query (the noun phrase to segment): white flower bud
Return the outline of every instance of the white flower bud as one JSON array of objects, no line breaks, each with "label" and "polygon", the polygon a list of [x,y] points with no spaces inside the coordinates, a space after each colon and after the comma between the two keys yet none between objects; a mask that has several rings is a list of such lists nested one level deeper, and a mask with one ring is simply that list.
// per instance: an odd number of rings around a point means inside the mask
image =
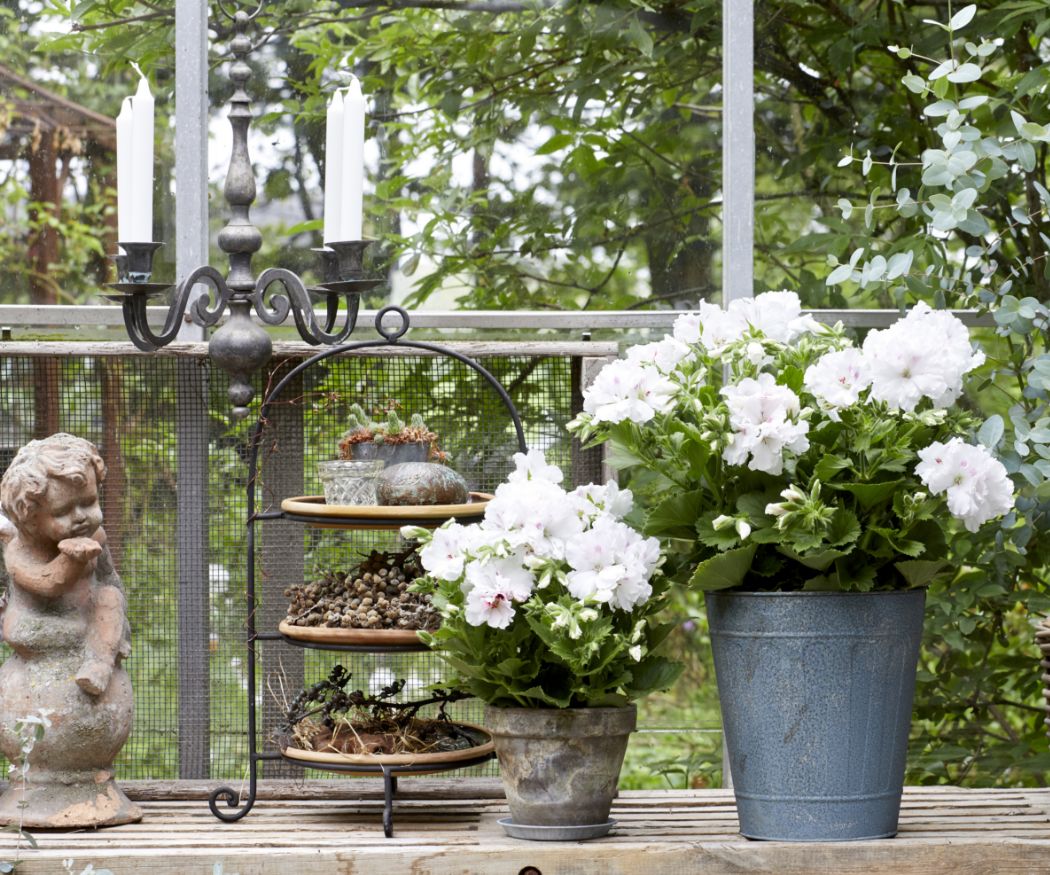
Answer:
[{"label": "white flower bud", "polygon": [[752,528],[749,523],[742,519],[738,519],[735,523],[735,528],[738,535],[741,540],[745,540],[750,535]]},{"label": "white flower bud", "polygon": [[793,484],[779,493],[787,502],[801,502],[806,499],[806,495],[795,486]]},{"label": "white flower bud", "polygon": [[629,648],[629,653],[632,658],[637,662],[641,662],[642,653],[642,649],[640,645],[636,645]]},{"label": "white flower bud", "polygon": [[712,522],[712,527],[715,531],[719,531],[732,525],[733,525],[734,521],[733,517],[724,514],[715,518]]},{"label": "white flower bud", "polygon": [[772,516],[779,517],[787,513],[788,511],[784,505],[779,503],[768,503],[765,508],[765,513]]}]

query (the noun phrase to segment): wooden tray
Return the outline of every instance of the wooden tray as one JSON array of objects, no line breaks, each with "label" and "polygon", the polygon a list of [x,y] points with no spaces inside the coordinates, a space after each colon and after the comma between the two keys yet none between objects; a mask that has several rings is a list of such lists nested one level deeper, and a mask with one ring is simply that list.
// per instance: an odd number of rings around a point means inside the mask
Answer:
[{"label": "wooden tray", "polygon": [[446,764],[451,768],[455,768],[457,763],[483,758],[495,752],[490,733],[482,727],[467,723],[458,723],[460,727],[471,730],[489,740],[484,743],[466,749],[433,753],[401,754],[348,754],[329,752],[306,751],[288,746],[282,747],[281,752],[285,758],[323,769],[327,766],[338,766],[340,771],[349,771],[354,766],[368,766],[361,774],[374,774],[377,768],[384,765],[402,768],[414,766],[429,770]]},{"label": "wooden tray", "polygon": [[396,528],[408,524],[435,526],[451,518],[473,518],[482,516],[489,501],[494,497],[490,493],[470,492],[470,502],[462,504],[384,506],[374,505],[327,505],[323,496],[302,496],[286,498],[281,503],[281,510],[292,519],[298,519],[315,526],[349,528]]},{"label": "wooden tray", "polygon": [[415,630],[405,629],[367,629],[295,626],[285,621],[279,622],[278,631],[284,636],[298,640],[321,644],[340,645],[371,645],[386,646],[423,645]]}]

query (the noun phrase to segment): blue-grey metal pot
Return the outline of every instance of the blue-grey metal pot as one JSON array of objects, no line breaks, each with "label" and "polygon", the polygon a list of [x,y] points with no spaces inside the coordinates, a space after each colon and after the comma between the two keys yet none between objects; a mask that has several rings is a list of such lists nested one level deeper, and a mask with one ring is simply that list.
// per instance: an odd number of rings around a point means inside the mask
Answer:
[{"label": "blue-grey metal pot", "polygon": [[350,445],[352,460],[381,460],[385,462],[387,467],[402,463],[417,462],[427,462],[431,444],[427,442],[395,443],[377,443],[367,441]]},{"label": "blue-grey metal pot", "polygon": [[897,832],[925,598],[923,589],[903,592],[845,593],[708,593],[706,599],[724,729],[742,834],[748,838],[791,841],[840,841],[890,837]]}]

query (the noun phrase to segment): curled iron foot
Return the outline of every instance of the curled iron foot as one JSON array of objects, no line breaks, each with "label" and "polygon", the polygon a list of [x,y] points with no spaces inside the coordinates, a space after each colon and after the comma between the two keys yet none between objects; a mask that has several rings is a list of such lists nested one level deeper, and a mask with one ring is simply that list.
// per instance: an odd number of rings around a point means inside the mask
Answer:
[{"label": "curled iron foot", "polygon": [[[250,811],[254,804],[254,794],[250,795],[243,806],[239,807],[240,795],[230,787],[219,787],[211,793],[209,799],[209,807],[213,815],[220,820],[231,824],[241,819]],[[237,809],[233,811],[221,810],[218,803],[220,799],[225,802],[227,807]]]}]

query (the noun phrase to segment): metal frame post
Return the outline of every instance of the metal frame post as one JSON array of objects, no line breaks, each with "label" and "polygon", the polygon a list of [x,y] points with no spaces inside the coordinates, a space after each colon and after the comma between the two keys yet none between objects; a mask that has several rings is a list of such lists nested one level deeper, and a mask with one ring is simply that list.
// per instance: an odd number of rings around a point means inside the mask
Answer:
[{"label": "metal frame post", "polygon": [[722,155],[723,254],[722,263],[723,307],[733,300],[753,297],[754,201],[755,171],[754,107],[754,0],[723,0],[723,132]]},{"label": "metal frame post", "polygon": [[[209,593],[207,511],[208,507],[208,385],[206,372],[196,361],[179,360],[176,367],[179,414],[177,428],[178,478],[177,509],[179,704],[178,728],[179,778],[208,778],[210,767]],[[208,135],[207,0],[176,0],[175,83],[176,273],[180,280],[208,258],[207,153]],[[204,328],[185,322],[177,333],[180,340],[203,341]]]}]

